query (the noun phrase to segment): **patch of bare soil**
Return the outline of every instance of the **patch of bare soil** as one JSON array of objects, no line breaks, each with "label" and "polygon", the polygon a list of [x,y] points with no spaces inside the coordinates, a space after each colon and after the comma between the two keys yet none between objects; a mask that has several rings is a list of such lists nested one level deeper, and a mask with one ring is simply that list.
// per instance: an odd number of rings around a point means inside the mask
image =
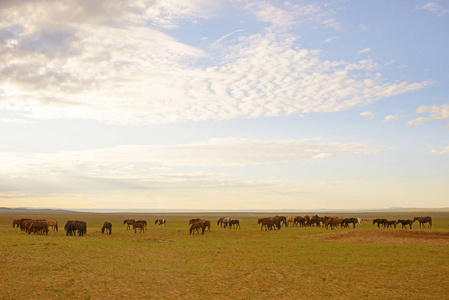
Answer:
[{"label": "patch of bare soil", "polygon": [[449,245],[449,232],[433,231],[423,231],[401,230],[375,230],[353,231],[346,230],[344,231],[340,231],[315,235],[314,237],[329,241],[346,242],[375,243],[412,243],[438,245]]}]

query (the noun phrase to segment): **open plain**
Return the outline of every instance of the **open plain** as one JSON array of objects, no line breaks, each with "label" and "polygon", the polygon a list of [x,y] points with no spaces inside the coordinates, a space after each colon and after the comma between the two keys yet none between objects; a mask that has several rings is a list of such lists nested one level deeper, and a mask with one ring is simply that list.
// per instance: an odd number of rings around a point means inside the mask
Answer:
[{"label": "open plain", "polygon": [[[257,222],[259,217],[279,215],[303,215],[312,213],[150,213],[81,213],[65,211],[19,211],[11,210],[0,213],[0,299],[135,299],[139,298],[152,299],[212,299],[216,298],[249,299],[361,298],[366,299],[444,299],[449,293],[447,275],[449,271],[449,213],[445,211],[422,211],[337,212],[331,214],[343,217],[355,216],[364,219],[362,227],[329,230],[319,227],[290,227],[269,231],[261,230]],[[26,217],[59,220],[59,232],[50,231],[48,235],[29,234],[12,227],[13,219]],[[390,220],[411,218],[426,215],[433,216],[433,228],[420,229],[418,223],[414,223],[412,229],[380,229],[372,225],[372,219],[381,217]],[[87,233],[84,237],[66,236],[64,225],[69,218],[87,221]],[[212,221],[211,231],[201,235],[189,235],[188,220],[197,217]],[[127,230],[123,220],[128,218],[148,220],[148,229],[143,233]],[[216,221],[221,217],[240,219],[241,229],[218,228]],[[101,226],[106,221],[113,223],[111,235],[101,234]],[[156,218],[166,218],[168,227],[162,229],[153,223]]]}]

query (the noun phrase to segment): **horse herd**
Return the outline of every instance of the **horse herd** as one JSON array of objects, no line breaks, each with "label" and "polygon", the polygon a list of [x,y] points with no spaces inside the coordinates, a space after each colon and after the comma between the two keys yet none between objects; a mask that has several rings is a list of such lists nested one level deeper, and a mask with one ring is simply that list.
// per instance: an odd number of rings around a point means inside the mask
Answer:
[{"label": "horse herd", "polygon": [[384,228],[392,228],[392,227],[396,228],[397,225],[400,224],[402,225],[402,229],[407,228],[407,224],[411,230],[412,228],[412,224],[416,221],[418,221],[420,228],[423,227],[425,228],[425,224],[428,223],[428,228],[432,228],[432,218],[429,216],[424,217],[416,217],[415,216],[413,220],[409,219],[405,220],[398,219],[397,221],[393,220],[388,221],[387,219],[374,219],[373,221],[373,225],[377,224],[377,225],[379,229],[381,225]]},{"label": "horse herd", "polygon": [[[261,230],[279,230],[283,226],[287,227],[290,226],[310,227],[314,226],[319,227],[324,226],[327,230],[330,226],[331,230],[338,227],[345,228],[350,228],[351,223],[354,229],[357,223],[362,228],[362,219],[353,217],[349,218],[339,218],[335,216],[328,216],[320,217],[317,215],[311,216],[305,215],[307,216],[291,216],[287,218],[284,216],[278,216],[258,219],[257,224],[261,225]],[[416,217],[412,220],[409,219],[405,220],[398,220],[376,219],[373,220],[373,225],[377,224],[379,229],[381,225],[385,228],[396,228],[397,224],[402,224],[402,228],[407,228],[407,224],[411,230],[413,222],[418,221],[420,228],[425,227],[425,223],[429,223],[428,227],[432,229],[432,218],[428,216],[424,217]]]},{"label": "horse herd", "polygon": [[[286,227],[290,226],[295,227],[314,227],[337,228],[350,228],[351,223],[354,229],[357,223],[362,228],[362,219],[358,218],[339,218],[335,216],[329,216],[319,217],[318,215],[310,216],[292,216],[288,217],[282,216],[277,216],[258,219],[257,224],[261,226],[261,230],[280,230],[282,226]],[[54,231],[58,231],[58,221],[54,220],[36,219],[23,218],[13,220],[13,228],[16,227],[29,234],[48,234],[50,227]],[[417,221],[421,227],[426,227],[425,224],[428,223],[428,228],[432,228],[432,217],[428,216],[424,217],[414,217],[413,221],[412,219],[400,220],[374,219],[373,224],[380,228],[396,228],[397,224],[402,224],[402,230],[408,226],[412,230],[412,224]],[[67,236],[82,236],[86,234],[87,230],[87,224],[85,221],[73,220],[68,220],[64,227]],[[203,236],[206,231],[211,232],[211,221],[204,219],[197,218],[189,220],[189,234],[199,234],[200,229]],[[138,228],[140,233],[144,233],[147,228],[147,220],[124,219],[123,223],[127,230],[133,230],[136,234]],[[225,217],[218,219],[217,225],[223,228],[236,229],[240,229],[240,220]],[[112,235],[112,223],[105,222],[100,232]],[[154,224],[165,228],[167,223],[165,219],[156,219]]]}]

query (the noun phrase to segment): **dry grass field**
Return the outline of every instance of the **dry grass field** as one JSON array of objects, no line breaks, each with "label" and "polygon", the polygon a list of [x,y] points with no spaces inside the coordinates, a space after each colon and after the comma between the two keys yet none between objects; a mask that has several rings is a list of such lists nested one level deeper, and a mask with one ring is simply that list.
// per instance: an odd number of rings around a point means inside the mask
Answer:
[{"label": "dry grass field", "polygon": [[[367,219],[361,228],[327,230],[323,228],[308,228],[290,227],[275,231],[261,231],[256,218],[274,214],[228,213],[216,214],[152,214],[122,213],[112,214],[35,211],[11,211],[0,214],[0,299],[7,299],[175,299],[224,299],[306,299],[332,298],[393,299],[447,299],[449,292],[447,276],[449,272],[449,212],[381,212],[337,213],[342,217],[353,216]],[[56,219],[61,224],[58,232],[50,231],[48,236],[29,234],[12,227],[12,220],[21,217]],[[392,229],[377,229],[370,220],[381,217],[389,219],[412,218],[420,215],[431,215],[434,220],[433,229],[420,229],[416,222],[412,230]],[[188,235],[188,220],[194,216],[212,220],[212,230],[204,235]],[[66,236],[63,227],[68,219],[85,220],[88,225],[86,237]],[[148,220],[148,230],[141,234],[126,229],[122,221],[128,218]],[[215,226],[217,219],[223,216],[240,219],[242,229],[226,229]],[[106,221],[112,222],[112,236],[101,234],[101,226]],[[167,228],[158,228],[153,222],[158,216],[167,219]]]}]

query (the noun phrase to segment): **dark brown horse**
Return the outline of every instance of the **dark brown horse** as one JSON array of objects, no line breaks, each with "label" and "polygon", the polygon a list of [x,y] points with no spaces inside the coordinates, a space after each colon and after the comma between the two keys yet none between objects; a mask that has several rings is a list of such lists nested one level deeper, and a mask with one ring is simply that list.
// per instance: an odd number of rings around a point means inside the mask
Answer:
[{"label": "dark brown horse", "polygon": [[355,218],[346,218],[342,221],[341,226],[344,228],[350,228],[349,224],[353,223],[353,228],[355,228],[355,224],[359,221]]},{"label": "dark brown horse", "polygon": [[378,228],[380,228],[380,225],[383,225],[384,229],[387,225],[388,220],[386,219],[374,219],[373,221],[373,225],[375,225],[377,223]]},{"label": "dark brown horse", "polygon": [[241,229],[240,224],[238,219],[231,219],[229,222],[229,227],[230,229],[233,228],[237,229],[237,226],[240,230],[240,227]]},{"label": "dark brown horse", "polygon": [[425,228],[426,228],[424,224],[427,223],[429,223],[428,228],[432,228],[432,217],[428,216],[424,217],[414,217],[413,222],[418,221],[421,229],[421,226]]},{"label": "dark brown horse", "polygon": [[135,232],[136,234],[136,229],[138,228],[140,229],[140,233],[144,233],[145,229],[145,227],[144,223],[140,222],[134,222],[132,223],[133,229]]},{"label": "dark brown horse", "polygon": [[106,234],[108,234],[109,231],[109,235],[111,235],[112,229],[112,224],[109,222],[105,222],[103,225],[102,230],[102,234],[104,234],[106,229]]},{"label": "dark brown horse", "polygon": [[405,229],[408,224],[410,227],[411,230],[412,228],[413,221],[409,219],[406,220],[398,220],[397,222],[398,224],[402,224],[402,228],[403,230],[405,226]]},{"label": "dark brown horse", "polygon": [[264,226],[266,230],[271,230],[272,228],[273,222],[269,219],[271,218],[261,218],[259,219],[258,220],[257,224],[261,224],[261,230],[262,230]]},{"label": "dark brown horse", "polygon": [[299,223],[300,227],[304,227],[306,226],[305,224],[305,220],[304,218],[300,216],[296,216],[295,218],[294,216],[294,220],[293,222],[294,226],[298,226]]},{"label": "dark brown horse", "polygon": [[388,229],[389,228],[393,226],[394,226],[395,230],[396,228],[397,222],[393,220],[394,221],[387,221],[386,225]]},{"label": "dark brown horse", "polygon": [[137,220],[136,223],[142,223],[143,224],[145,229],[147,229],[147,221],[145,220]]},{"label": "dark brown horse", "polygon": [[34,235],[35,234],[37,233],[44,234],[44,232],[47,236],[49,231],[47,223],[44,221],[35,221],[33,222],[32,222],[28,230],[28,234],[30,234],[32,231]]}]

